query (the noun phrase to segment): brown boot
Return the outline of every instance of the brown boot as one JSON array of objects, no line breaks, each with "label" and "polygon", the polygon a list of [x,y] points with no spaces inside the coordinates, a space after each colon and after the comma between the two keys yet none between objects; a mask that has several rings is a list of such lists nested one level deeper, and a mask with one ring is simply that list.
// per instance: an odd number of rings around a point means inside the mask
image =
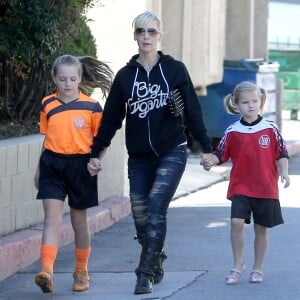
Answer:
[{"label": "brown boot", "polygon": [[89,289],[89,276],[87,271],[84,271],[80,269],[77,269],[73,274],[74,282],[72,288],[72,290],[78,292],[85,291]]},{"label": "brown boot", "polygon": [[45,271],[41,271],[36,275],[35,280],[36,285],[38,285],[44,293],[49,293],[53,292],[54,288],[53,278],[53,274],[49,272]]}]

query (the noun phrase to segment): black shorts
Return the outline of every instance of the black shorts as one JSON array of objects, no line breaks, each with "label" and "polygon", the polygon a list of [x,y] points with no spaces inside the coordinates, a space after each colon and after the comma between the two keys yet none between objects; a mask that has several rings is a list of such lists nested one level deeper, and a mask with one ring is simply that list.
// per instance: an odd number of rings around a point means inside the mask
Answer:
[{"label": "black shorts", "polygon": [[37,199],[56,199],[64,201],[68,195],[68,203],[71,208],[78,209],[85,209],[98,205],[97,176],[91,176],[87,170],[87,166],[90,156],[89,154],[85,155],[62,155],[54,153],[46,149],[42,154],[40,160],[39,190],[37,195]]},{"label": "black shorts", "polygon": [[231,200],[232,201],[231,208],[231,218],[235,218],[244,219],[246,224],[250,224],[251,220],[251,212],[253,216],[254,223],[262,226],[270,228],[284,223],[282,216],[281,210],[280,203],[278,199],[274,199],[254,198],[242,195],[234,195]]}]

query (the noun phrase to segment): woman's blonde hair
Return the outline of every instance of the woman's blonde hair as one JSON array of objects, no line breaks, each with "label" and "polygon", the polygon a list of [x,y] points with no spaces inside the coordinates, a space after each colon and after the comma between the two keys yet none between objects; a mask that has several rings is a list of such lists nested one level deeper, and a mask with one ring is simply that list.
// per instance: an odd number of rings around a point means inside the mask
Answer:
[{"label": "woman's blonde hair", "polygon": [[244,81],[236,85],[232,93],[225,96],[224,101],[224,105],[227,112],[234,114],[240,114],[240,113],[236,105],[237,104],[244,93],[255,92],[256,92],[261,101],[260,110],[262,111],[265,104],[266,98],[266,93],[265,89],[259,87],[255,84],[252,82],[248,81]]},{"label": "woman's blonde hair", "polygon": [[132,25],[133,29],[141,28],[142,27],[150,21],[154,20],[155,21],[156,21],[159,32],[161,32],[162,28],[162,23],[158,17],[153,13],[148,11],[147,11],[140,14],[133,20]]},{"label": "woman's blonde hair", "polygon": [[100,88],[104,96],[106,96],[111,86],[113,76],[113,72],[107,64],[93,57],[89,56],[77,57],[70,55],[62,55],[57,58],[54,63],[52,69],[52,77],[56,76],[58,71],[59,66],[64,65],[73,65],[78,67],[78,73],[81,79],[79,86],[82,89],[87,91],[94,88]]}]

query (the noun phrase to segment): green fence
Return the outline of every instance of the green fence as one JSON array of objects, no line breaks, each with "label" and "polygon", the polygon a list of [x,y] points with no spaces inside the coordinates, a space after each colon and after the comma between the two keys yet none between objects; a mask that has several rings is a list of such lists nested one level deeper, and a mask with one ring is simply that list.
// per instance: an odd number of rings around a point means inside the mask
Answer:
[{"label": "green fence", "polygon": [[295,50],[287,49],[275,49],[269,50],[269,61],[277,61],[280,65],[279,72],[276,73],[276,77],[283,80],[283,86],[284,86],[282,102],[282,108],[291,111],[291,119],[297,119],[298,111],[300,108],[300,48]]},{"label": "green fence", "polygon": [[280,65],[280,71],[283,72],[287,71],[288,72],[292,71],[299,72],[300,70],[300,49],[298,50],[269,50],[269,60],[272,61],[277,61]]}]

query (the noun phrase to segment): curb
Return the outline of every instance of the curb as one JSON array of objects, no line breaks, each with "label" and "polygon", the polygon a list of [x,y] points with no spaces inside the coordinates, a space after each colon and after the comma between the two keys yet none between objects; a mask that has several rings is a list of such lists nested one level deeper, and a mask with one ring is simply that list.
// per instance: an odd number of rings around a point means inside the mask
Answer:
[{"label": "curb", "polygon": [[[3,237],[0,240],[0,282],[17,272],[22,268],[27,266],[37,261],[40,257],[40,249],[43,227],[42,223],[34,226]],[[131,208],[129,198],[125,197],[114,196],[101,201],[97,207],[91,208],[88,211],[88,221],[91,234],[101,231],[111,226],[131,213]],[[60,248],[74,242],[74,236],[69,214],[65,214],[63,218],[59,234],[59,248]]]}]

